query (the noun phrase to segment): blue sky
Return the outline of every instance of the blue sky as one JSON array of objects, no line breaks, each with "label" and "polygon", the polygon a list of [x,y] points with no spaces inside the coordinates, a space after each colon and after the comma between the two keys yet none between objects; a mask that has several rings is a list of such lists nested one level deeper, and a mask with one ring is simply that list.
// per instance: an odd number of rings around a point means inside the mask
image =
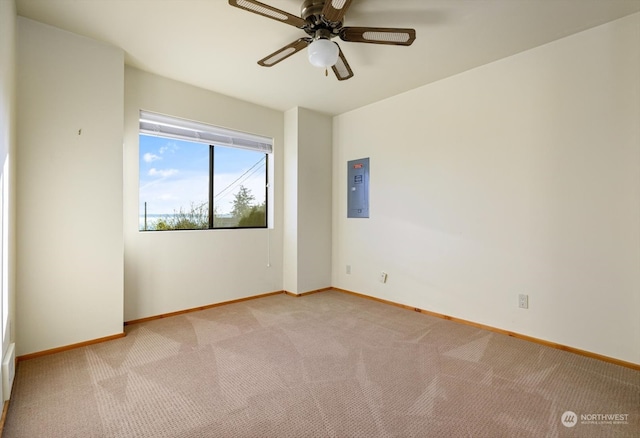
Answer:
[{"label": "blue sky", "polygon": [[[170,214],[182,207],[189,208],[192,202],[196,204],[208,202],[209,145],[189,142],[174,139],[144,135],[140,135],[139,190],[140,214],[144,213],[144,202],[147,201],[147,214]],[[214,192],[220,195],[215,198],[218,213],[226,213],[230,211],[234,193],[241,184],[250,189],[256,199],[256,203],[262,203],[264,199],[264,175],[265,169],[264,154],[240,149],[216,146],[215,153]]]}]

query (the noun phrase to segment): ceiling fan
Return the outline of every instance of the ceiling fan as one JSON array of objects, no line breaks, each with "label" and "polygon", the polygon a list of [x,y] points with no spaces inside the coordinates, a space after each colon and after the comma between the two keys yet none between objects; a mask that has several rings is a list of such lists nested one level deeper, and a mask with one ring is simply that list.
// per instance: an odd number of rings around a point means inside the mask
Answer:
[{"label": "ceiling fan", "polygon": [[343,20],[348,9],[353,0],[303,0],[300,17],[286,12],[255,0],[229,0],[229,5],[279,21],[304,30],[308,36],[297,40],[258,61],[259,66],[271,67],[307,47],[309,60],[314,66],[324,68],[326,72],[330,66],[339,81],[345,80],[355,76],[339,46],[330,40],[337,36],[343,41],[352,42],[408,46],[412,44],[416,37],[415,29],[368,27],[355,27],[343,26]]}]

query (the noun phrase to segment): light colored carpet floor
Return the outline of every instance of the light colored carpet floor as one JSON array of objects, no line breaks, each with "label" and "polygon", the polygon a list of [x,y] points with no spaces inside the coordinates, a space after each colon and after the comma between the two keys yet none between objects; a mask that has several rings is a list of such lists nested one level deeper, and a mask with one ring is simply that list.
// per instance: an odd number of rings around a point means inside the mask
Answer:
[{"label": "light colored carpet floor", "polygon": [[[299,298],[277,295],[129,326],[125,338],[20,362],[4,431],[3,438],[108,437],[294,437],[640,437],[640,372],[630,369],[339,292],[330,291]],[[599,419],[588,425],[581,415],[626,414],[626,425]],[[568,428],[560,422],[565,411],[574,412],[576,425]]]}]

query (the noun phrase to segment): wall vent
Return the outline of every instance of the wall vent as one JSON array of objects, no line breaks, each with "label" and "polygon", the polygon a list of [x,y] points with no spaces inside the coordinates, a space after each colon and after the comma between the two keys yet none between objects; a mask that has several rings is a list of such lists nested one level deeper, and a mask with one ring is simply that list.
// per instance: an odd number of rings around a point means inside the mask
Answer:
[{"label": "wall vent", "polygon": [[15,375],[15,343],[11,343],[8,348],[2,362],[2,392],[4,397],[4,401],[8,400],[11,394],[11,391]]}]

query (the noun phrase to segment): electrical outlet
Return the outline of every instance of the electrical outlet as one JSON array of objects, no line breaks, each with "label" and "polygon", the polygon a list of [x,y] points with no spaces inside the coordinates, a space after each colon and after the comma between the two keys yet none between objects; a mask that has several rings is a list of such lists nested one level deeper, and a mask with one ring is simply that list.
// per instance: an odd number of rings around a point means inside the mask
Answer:
[{"label": "electrical outlet", "polygon": [[387,273],[383,271],[380,275],[380,282],[382,283],[386,283],[387,279]]},{"label": "electrical outlet", "polygon": [[518,307],[524,309],[528,309],[528,295],[526,294],[519,294],[518,299]]},{"label": "electrical outlet", "polygon": [[346,274],[351,274],[351,265],[346,265]]}]

